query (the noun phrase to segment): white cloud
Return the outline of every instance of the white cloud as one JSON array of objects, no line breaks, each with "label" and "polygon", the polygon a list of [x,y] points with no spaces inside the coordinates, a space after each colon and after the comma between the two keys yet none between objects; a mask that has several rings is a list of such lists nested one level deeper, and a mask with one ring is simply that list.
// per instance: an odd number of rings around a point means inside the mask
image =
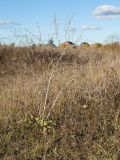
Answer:
[{"label": "white cloud", "polygon": [[102,6],[98,6],[93,13],[96,18],[101,19],[109,19],[116,18],[120,18],[120,7],[115,6],[111,5],[100,5]]},{"label": "white cloud", "polygon": [[0,20],[0,26],[4,26],[15,25],[21,25],[15,21],[2,20]]},{"label": "white cloud", "polygon": [[102,28],[95,26],[83,25],[81,26],[82,30],[100,30]]}]

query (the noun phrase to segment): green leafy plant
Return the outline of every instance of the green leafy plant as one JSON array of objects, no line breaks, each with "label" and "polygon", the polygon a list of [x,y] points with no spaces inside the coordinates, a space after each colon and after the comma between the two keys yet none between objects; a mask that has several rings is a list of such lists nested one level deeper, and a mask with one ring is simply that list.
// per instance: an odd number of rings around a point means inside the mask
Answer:
[{"label": "green leafy plant", "polygon": [[38,116],[34,116],[30,114],[30,117],[29,118],[25,120],[26,125],[32,128],[36,129],[36,128],[40,130],[41,133],[45,135],[49,133],[55,129],[56,125],[56,124],[53,120],[47,119],[49,120],[46,120]]}]

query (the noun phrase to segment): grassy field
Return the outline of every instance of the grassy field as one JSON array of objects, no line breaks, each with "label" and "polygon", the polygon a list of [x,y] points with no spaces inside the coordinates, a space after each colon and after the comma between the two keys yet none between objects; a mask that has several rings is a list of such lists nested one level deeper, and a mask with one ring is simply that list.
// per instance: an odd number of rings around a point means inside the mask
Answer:
[{"label": "grassy field", "polygon": [[47,46],[41,46],[37,49],[29,47],[24,48],[5,46],[0,46],[0,159],[3,160],[120,160],[120,45],[109,45],[105,47],[95,48],[89,47],[76,49],[68,48],[66,49],[54,48]]}]

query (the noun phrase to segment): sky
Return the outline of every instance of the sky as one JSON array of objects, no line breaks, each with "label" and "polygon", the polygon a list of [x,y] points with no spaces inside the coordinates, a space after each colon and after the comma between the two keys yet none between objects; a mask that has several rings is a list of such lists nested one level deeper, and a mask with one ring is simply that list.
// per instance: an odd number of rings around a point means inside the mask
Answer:
[{"label": "sky", "polygon": [[117,37],[120,33],[120,0],[62,0],[0,0],[0,43],[13,43],[11,42],[19,43],[35,43],[39,42],[46,43],[48,39],[53,38],[56,44],[63,41],[68,40],[78,43],[84,41],[88,41],[89,43],[100,42],[105,42],[108,37],[112,36]]}]

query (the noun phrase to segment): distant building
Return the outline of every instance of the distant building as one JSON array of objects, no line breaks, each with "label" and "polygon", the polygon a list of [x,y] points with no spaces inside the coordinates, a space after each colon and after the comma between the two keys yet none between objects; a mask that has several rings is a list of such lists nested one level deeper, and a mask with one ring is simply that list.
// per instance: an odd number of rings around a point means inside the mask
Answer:
[{"label": "distant building", "polygon": [[58,47],[64,48],[69,47],[73,47],[73,49],[76,45],[72,42],[70,41],[65,41],[64,43],[60,44],[61,45]]}]

